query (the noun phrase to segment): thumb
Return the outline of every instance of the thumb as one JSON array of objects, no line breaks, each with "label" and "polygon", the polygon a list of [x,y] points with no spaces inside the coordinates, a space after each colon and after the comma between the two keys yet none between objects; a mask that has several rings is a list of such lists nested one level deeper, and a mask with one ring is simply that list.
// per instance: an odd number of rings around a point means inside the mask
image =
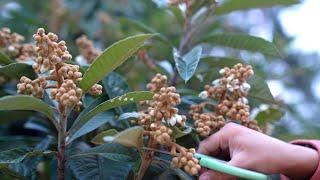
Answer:
[{"label": "thumb", "polygon": [[200,175],[199,180],[236,180],[237,178],[228,174],[221,173],[216,171],[211,170],[207,170],[207,171]]},{"label": "thumb", "polygon": [[248,162],[249,162],[248,158],[243,158],[243,155],[242,157],[239,153],[239,155],[233,157],[227,164],[233,166],[246,169],[250,169],[250,166]]}]

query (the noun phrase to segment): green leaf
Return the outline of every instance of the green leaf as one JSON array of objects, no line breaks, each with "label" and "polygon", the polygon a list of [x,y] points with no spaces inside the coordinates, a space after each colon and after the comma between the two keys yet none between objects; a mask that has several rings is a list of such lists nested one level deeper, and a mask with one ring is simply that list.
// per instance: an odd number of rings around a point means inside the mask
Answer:
[{"label": "green leaf", "polygon": [[20,79],[20,77],[25,76],[26,76],[31,79],[36,78],[36,75],[32,67],[32,66],[29,65],[24,63],[13,63],[4,66],[0,66],[0,73],[11,78]]},{"label": "green leaf", "polygon": [[152,28],[144,24],[139,21],[137,21],[132,19],[124,18],[120,18],[119,21],[120,22],[122,26],[130,26],[128,27],[133,28],[140,32],[145,33],[156,34],[155,39],[157,39],[163,42],[172,46],[171,42],[163,35],[158,32]]},{"label": "green leaf", "polygon": [[133,166],[127,163],[113,161],[109,159],[102,156],[90,155],[92,156],[81,156],[77,158],[71,158],[68,162],[70,168],[77,180],[86,180],[90,179],[99,180],[108,179],[113,180],[122,179],[126,179],[129,173]]},{"label": "green leaf", "polygon": [[184,23],[185,19],[184,21],[184,17],[182,11],[180,10],[181,9],[175,6],[171,6],[167,9],[171,10],[169,11],[172,12],[172,13],[181,27],[183,27]]},{"label": "green leaf", "polygon": [[277,104],[273,97],[269,88],[267,84],[264,79],[256,75],[253,75],[248,81],[248,82],[251,86],[248,96],[249,97],[253,98],[261,102],[269,104]]},{"label": "green leaf", "polygon": [[88,91],[90,87],[101,80],[105,76],[123,63],[144,45],[144,42],[154,36],[154,34],[144,34],[140,35],[132,36],[122,40],[115,43],[109,47],[103,52],[97,58],[89,67],[86,71],[81,82],[80,81],[80,86],[84,91]]},{"label": "green leaf", "polygon": [[118,134],[118,131],[114,129],[108,129],[110,130],[103,131],[96,135],[91,141],[93,144],[102,145],[100,144],[105,144],[109,142],[111,142],[107,140],[111,139],[110,140],[112,141],[113,140],[115,135]]},{"label": "green leaf", "polygon": [[[86,113],[83,114],[77,118],[72,126],[69,131],[69,138],[68,142],[70,142],[79,137],[87,133],[88,129],[85,125],[86,123],[90,122],[91,119],[97,115],[103,112],[111,109],[117,107],[125,105],[130,103],[137,102],[145,100],[149,100],[153,98],[153,93],[148,91],[139,91],[135,92],[131,92],[104,102],[91,109],[91,110]],[[90,129],[91,130],[93,130],[101,125],[97,126],[94,123]]]},{"label": "green leaf", "polygon": [[205,57],[201,58],[201,62],[205,63],[210,65],[210,67],[218,68],[231,67],[238,63],[242,63],[242,60],[233,58],[219,57],[211,56],[207,56],[209,57]]},{"label": "green leaf", "polygon": [[115,142],[111,143],[105,144],[95,147],[94,147],[79,153],[71,156],[71,158],[77,158],[81,156],[86,156],[95,155],[102,156],[109,159],[113,161],[118,161],[123,163],[132,162],[138,158],[139,156],[136,151],[133,151],[135,150],[123,146],[117,143],[113,143]]},{"label": "green leaf", "polygon": [[176,49],[174,49],[173,54],[177,69],[181,77],[181,78],[185,80],[185,83],[192,77],[195,72],[196,69],[202,53],[202,47],[200,46],[198,46],[192,49],[192,50],[183,56],[182,57]]},{"label": "green leaf", "polygon": [[0,62],[1,64],[5,64],[6,65],[14,62],[14,61],[10,59],[7,55],[0,51]]},{"label": "green leaf", "polygon": [[261,0],[263,1],[257,0],[240,0],[242,1],[236,0],[228,0],[216,8],[215,13],[215,14],[219,15],[227,13],[234,11],[241,10],[245,10],[255,8],[262,8],[274,6],[283,5],[291,5],[299,3],[299,1],[297,0]]},{"label": "green leaf", "polygon": [[115,142],[127,147],[132,147],[141,148],[143,145],[143,128],[139,126],[135,126],[137,127],[132,127],[125,130],[117,134],[114,138],[113,142]]},{"label": "green leaf", "polygon": [[259,37],[252,36],[243,34],[212,34],[200,39],[201,42],[205,42],[214,44],[215,45],[228,47],[236,49],[245,50],[255,52],[259,52],[269,56],[278,57],[280,56],[279,52],[273,43],[265,40]]},{"label": "green leaf", "polygon": [[37,111],[42,113],[46,115],[51,121],[55,126],[57,129],[57,122],[55,119],[55,113],[54,108],[48,105],[39,99],[36,98],[31,96],[21,95],[17,95],[13,96],[7,96],[0,98],[0,110],[28,110]]},{"label": "green leaf", "polygon": [[40,150],[30,151],[30,149],[26,149],[16,148],[14,149],[12,149],[5,151],[0,152],[0,164],[6,164],[19,163],[21,162],[28,157],[40,156],[51,155],[55,153],[52,151],[42,151]]},{"label": "green leaf", "polygon": [[269,122],[273,122],[279,120],[284,115],[284,111],[283,111],[278,107],[273,107],[271,106],[266,109],[258,111],[260,112],[255,116],[255,118],[253,119],[257,120],[258,124],[263,126],[265,123]]},{"label": "green leaf", "polygon": [[[125,79],[120,75],[118,73],[112,72],[104,78],[102,79],[102,83],[103,87],[106,91],[110,99],[119,96],[123,95],[123,94],[131,92],[132,90],[129,86]],[[128,105],[117,108],[118,111],[119,109],[119,113],[134,111],[136,108],[134,104],[128,104]]]},{"label": "green leaf", "polygon": [[175,138],[176,139],[180,138],[191,133],[192,132],[192,128],[191,127],[187,127],[183,130],[179,129],[178,127],[174,126],[173,129],[173,135]]}]

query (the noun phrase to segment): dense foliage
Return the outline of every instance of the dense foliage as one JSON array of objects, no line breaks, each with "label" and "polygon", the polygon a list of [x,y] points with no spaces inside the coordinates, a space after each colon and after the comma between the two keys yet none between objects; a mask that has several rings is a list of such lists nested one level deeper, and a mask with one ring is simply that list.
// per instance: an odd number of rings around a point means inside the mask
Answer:
[{"label": "dense foliage", "polygon": [[[62,3],[58,0],[52,0],[49,8],[47,2],[36,3],[42,16],[34,18],[32,2],[18,1],[26,10],[11,13],[12,17],[17,19],[14,25],[23,32],[13,32],[8,28],[2,28],[0,32],[0,78],[1,82],[0,115],[1,124],[0,157],[0,171],[3,178],[34,179],[56,179],[149,179],[153,178],[178,179],[195,179],[200,169],[194,153],[200,141],[221,128],[228,122],[232,121],[255,130],[270,134],[272,130],[272,122],[282,118],[284,105],[273,97],[264,79],[265,75],[259,64],[241,59],[241,52],[259,53],[263,59],[276,59],[281,58],[282,49],[273,43],[259,37],[252,36],[239,29],[229,30],[222,15],[238,10],[295,4],[296,0],[283,0],[245,1],[231,0],[219,4],[213,0],[171,0],[167,3],[147,1],[120,2],[88,1],[70,1]],[[214,56],[212,52],[217,46],[227,52],[227,56]],[[120,9],[120,3],[126,4],[127,10]],[[22,30],[24,26],[28,26],[27,31]],[[104,46],[108,47],[102,52]]]}]

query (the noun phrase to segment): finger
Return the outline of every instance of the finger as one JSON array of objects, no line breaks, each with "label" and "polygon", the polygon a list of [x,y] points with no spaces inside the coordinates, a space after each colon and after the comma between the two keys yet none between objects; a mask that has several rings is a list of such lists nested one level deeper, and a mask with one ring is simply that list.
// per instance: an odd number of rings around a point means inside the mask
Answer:
[{"label": "finger", "polygon": [[209,170],[204,173],[200,175],[199,180],[214,180],[212,179],[217,180],[232,180],[237,178],[231,175],[227,174],[226,174],[219,172],[211,170]]},{"label": "finger", "polygon": [[228,136],[224,134],[226,132],[222,129],[201,142],[198,149],[198,153],[215,156],[217,156],[228,150],[228,138],[224,138]]}]

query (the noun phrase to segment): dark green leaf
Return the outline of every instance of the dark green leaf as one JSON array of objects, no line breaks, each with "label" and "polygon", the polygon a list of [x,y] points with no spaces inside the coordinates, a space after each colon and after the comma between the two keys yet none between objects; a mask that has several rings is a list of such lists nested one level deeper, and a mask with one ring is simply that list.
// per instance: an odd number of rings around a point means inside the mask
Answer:
[{"label": "dark green leaf", "polygon": [[34,97],[23,95],[17,95],[15,96],[7,96],[0,98],[0,110],[28,110],[37,111],[42,113],[46,115],[57,128],[57,122],[55,119],[55,113],[54,108],[48,105],[39,99],[38,99]]},{"label": "dark green leaf", "polygon": [[106,75],[115,69],[119,66],[135,53],[139,48],[143,46],[144,42],[154,36],[153,34],[141,34],[143,35],[138,35],[126,38],[126,39],[119,41],[115,43],[109,47],[103,52],[97,58],[89,67],[86,71],[81,82],[80,81],[80,86],[85,92],[88,91],[90,87],[102,79]]},{"label": "dark green leaf", "polygon": [[24,63],[13,63],[1,67],[0,65],[0,73],[11,78],[20,79],[20,77],[25,76],[32,79],[36,78],[36,75],[32,67],[32,66],[29,65]]},{"label": "dark green leaf", "polygon": [[[78,117],[75,121],[75,122],[72,126],[69,131],[69,142],[73,141],[76,138],[80,137],[80,136],[85,134],[84,132],[88,133],[87,132],[87,127],[84,125],[87,123],[94,117],[99,114],[103,112],[111,109],[117,107],[131,103],[137,102],[145,100],[149,100],[153,98],[153,93],[146,91],[139,91],[137,92],[132,92],[112,99],[100,104],[86,113],[79,116]],[[94,124],[91,125],[95,127],[95,128],[99,127],[101,125],[100,123],[98,127]],[[90,129],[93,130],[92,126]]]},{"label": "dark green leaf", "polygon": [[10,59],[7,55],[0,51],[0,62],[1,64],[5,64],[6,65],[14,62],[14,61]]},{"label": "dark green leaf", "polygon": [[299,3],[299,0],[261,0],[263,1],[257,0],[240,0],[242,1],[236,0],[226,0],[226,1],[216,8],[216,9],[215,13],[219,15],[222,14],[228,13],[234,11],[241,10],[245,10],[255,8],[262,8],[274,6],[283,5],[291,5]]},{"label": "dark green leaf", "polygon": [[238,59],[232,58],[221,57],[207,56],[209,57],[205,57],[201,58],[201,62],[205,63],[210,65],[210,67],[218,68],[231,67],[238,63],[241,63],[242,61]]},{"label": "dark green leaf", "polygon": [[265,40],[259,37],[252,36],[243,34],[212,34],[201,39],[200,41],[214,44],[215,45],[228,47],[237,49],[250,51],[255,52],[259,52],[269,56],[279,57],[280,56],[279,52],[273,43]]},{"label": "dark green leaf", "polygon": [[117,162],[111,160],[101,156],[92,155],[90,156],[81,156],[77,158],[71,158],[69,161],[69,167],[77,179],[82,180],[94,179],[95,180],[101,180],[105,179],[112,180],[126,179],[131,169],[131,165],[127,163]]},{"label": "dark green leaf", "polygon": [[55,153],[52,151],[42,151],[40,150],[30,151],[30,149],[26,149],[16,148],[14,149],[12,149],[5,151],[0,152],[0,164],[6,164],[19,163],[21,162],[28,157],[40,156],[51,155]]},{"label": "dark green leaf", "polygon": [[[102,83],[103,87],[106,91],[110,99],[120,96],[126,93],[128,93],[132,91],[125,79],[120,75],[118,73],[112,72],[109,75],[102,79]],[[119,112],[120,113],[132,111],[134,111],[136,108],[134,104],[129,104],[118,108]]]},{"label": "dark green leaf", "polygon": [[119,21],[120,22],[122,26],[130,26],[128,27],[133,28],[140,32],[145,33],[156,34],[155,39],[157,39],[165,43],[166,44],[172,45],[170,41],[163,35],[158,32],[152,28],[142,23],[142,22],[131,19],[125,18],[120,18]]},{"label": "dark green leaf", "polygon": [[255,75],[251,77],[248,82],[251,86],[251,88],[248,96],[257,100],[260,102],[266,103],[269,104],[276,104],[276,102],[273,97],[267,84],[264,79],[256,75]]},{"label": "dark green leaf", "polygon": [[186,83],[193,75],[194,74],[201,56],[202,52],[202,48],[201,46],[197,46],[189,52],[183,56],[181,56],[179,52],[175,49],[174,50],[173,54],[176,65],[176,66],[181,77],[183,79],[184,79]]},{"label": "dark green leaf", "polygon": [[73,158],[77,158],[80,156],[84,156],[97,155],[102,156],[114,161],[117,161],[125,163],[132,162],[138,158],[139,156],[136,151],[132,150],[134,149],[127,148],[117,143],[107,143],[109,144],[105,144],[89,149],[74,155],[70,157]]}]

